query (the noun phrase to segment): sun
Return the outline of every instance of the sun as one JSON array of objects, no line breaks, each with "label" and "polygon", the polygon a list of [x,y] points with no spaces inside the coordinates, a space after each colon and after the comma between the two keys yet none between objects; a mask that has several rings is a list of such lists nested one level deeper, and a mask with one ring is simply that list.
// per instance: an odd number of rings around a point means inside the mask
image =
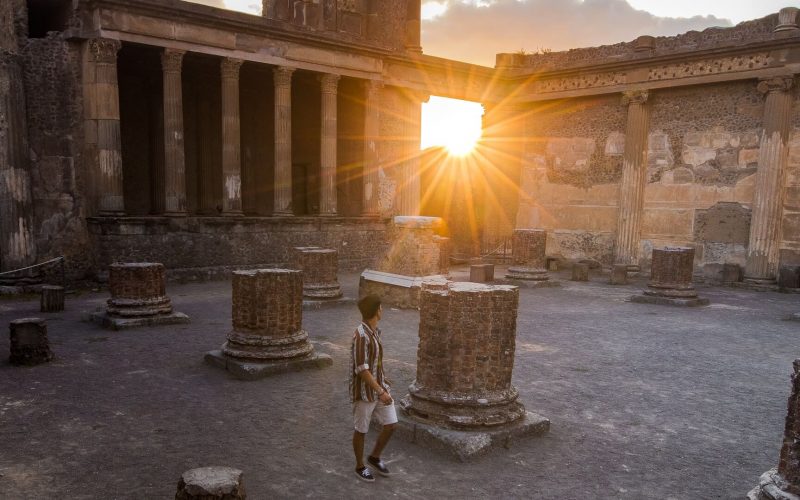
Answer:
[{"label": "sun", "polygon": [[474,148],[481,136],[483,107],[478,103],[435,96],[430,98],[429,102],[423,104],[422,113],[421,136],[421,149],[437,146],[444,146],[451,155],[462,156],[469,154]]}]

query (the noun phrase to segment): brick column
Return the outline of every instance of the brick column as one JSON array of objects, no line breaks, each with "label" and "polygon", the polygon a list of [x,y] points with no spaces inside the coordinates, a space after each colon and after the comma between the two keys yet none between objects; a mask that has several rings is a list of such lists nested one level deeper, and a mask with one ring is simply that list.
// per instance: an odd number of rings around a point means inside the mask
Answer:
[{"label": "brick column", "polygon": [[321,90],[321,154],[320,162],[321,172],[321,188],[320,215],[327,216],[333,216],[337,214],[337,103],[337,92],[339,76],[332,74],[325,74],[320,76]]},{"label": "brick column", "polygon": [[117,53],[121,46],[120,41],[107,39],[93,39],[86,42],[84,50],[84,101],[86,124],[87,161],[92,167],[96,181],[99,214],[104,215],[124,215],[123,176],[121,149],[119,95],[117,75]]},{"label": "brick column", "polygon": [[779,257],[779,240],[781,231],[782,205],[786,166],[788,158],[788,141],[791,121],[793,97],[790,91],[793,85],[793,78],[788,76],[762,80],[758,85],[758,90],[766,95],[763,121],[764,125],[760,144],[748,248],[744,279],[755,282],[775,282]]},{"label": "brick column", "polygon": [[280,216],[293,216],[292,207],[292,144],[291,139],[292,135],[291,116],[291,78],[295,68],[278,67],[273,70],[275,95],[274,104],[275,133],[274,164],[275,173],[274,206],[273,214]]},{"label": "brick column", "polygon": [[630,298],[632,302],[682,306],[700,306],[709,304],[708,299],[699,298],[692,281],[695,250],[691,248],[677,247],[666,247],[659,249],[653,249],[652,253],[651,276],[647,289],[643,291],[643,295],[637,295]]},{"label": "brick column", "polygon": [[379,136],[380,116],[380,93],[383,83],[373,80],[364,81],[365,97],[364,138],[364,175],[363,216],[378,216],[380,211],[380,194],[379,161],[377,153],[377,141]]},{"label": "brick column", "polygon": [[222,161],[223,183],[223,215],[242,215],[241,178],[241,141],[239,91],[239,77],[242,60],[228,58],[221,60],[222,109]]},{"label": "brick column", "polygon": [[615,251],[615,263],[627,265],[629,270],[639,271],[639,245],[646,178],[650,110],[647,104],[648,90],[636,90],[623,93],[623,104],[628,105],[628,110],[622,180],[620,186],[618,217]]},{"label": "brick column", "polygon": [[163,76],[163,95],[165,167],[164,171],[165,179],[165,215],[180,216],[187,214],[186,201],[185,161],[182,86],[182,63],[185,50],[165,49],[161,56]]},{"label": "brick column", "polygon": [[513,265],[509,267],[507,277],[514,279],[541,281],[549,280],[546,259],[546,239],[547,235],[545,230],[527,229],[518,229],[513,231],[512,246],[512,258]]}]

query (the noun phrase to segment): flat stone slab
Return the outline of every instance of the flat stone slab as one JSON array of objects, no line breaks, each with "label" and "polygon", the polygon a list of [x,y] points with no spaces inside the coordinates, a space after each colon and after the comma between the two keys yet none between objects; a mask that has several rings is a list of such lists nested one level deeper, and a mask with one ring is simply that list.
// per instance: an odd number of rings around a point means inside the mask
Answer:
[{"label": "flat stone slab", "polygon": [[89,321],[96,323],[105,328],[113,330],[120,330],[138,327],[149,326],[156,326],[178,324],[185,324],[190,322],[189,318],[186,314],[174,311],[171,313],[145,317],[137,317],[127,318],[110,316],[104,311],[98,311],[90,314]]},{"label": "flat stone slab", "polygon": [[685,307],[694,307],[705,306],[710,303],[709,299],[699,297],[690,299],[682,298],[673,298],[643,295],[633,295],[630,299],[631,302],[638,303],[652,304]]},{"label": "flat stone slab", "polygon": [[[513,424],[493,429],[477,431],[466,431],[443,428],[420,422],[408,416],[402,411],[398,411],[398,422],[395,433],[398,438],[428,448],[440,451],[459,461],[464,462],[480,457],[495,448],[509,448],[518,441],[527,438],[537,437],[546,434],[550,429],[550,420],[532,412],[527,412],[522,420]],[[373,421],[373,426],[378,424]]]},{"label": "flat stone slab", "polygon": [[312,369],[324,368],[332,365],[332,359],[329,355],[313,352],[307,356],[282,360],[259,362],[261,361],[243,360],[227,356],[220,350],[215,350],[207,353],[204,358],[207,364],[226,370],[239,380],[256,380],[277,374]]},{"label": "flat stone slab", "polygon": [[774,468],[761,475],[758,486],[747,493],[747,500],[800,500],[800,497],[791,493],[786,491],[788,484],[777,472],[777,468]]},{"label": "flat stone slab", "polygon": [[561,285],[560,281],[551,279],[545,280],[527,280],[515,279],[506,277],[506,278],[493,281],[496,284],[506,284],[520,287],[521,288],[535,289],[560,287]]},{"label": "flat stone slab", "polygon": [[312,299],[304,298],[302,302],[303,310],[315,310],[346,305],[352,305],[357,303],[357,299],[350,297],[340,297],[335,299]]},{"label": "flat stone slab", "polygon": [[400,308],[418,308],[420,291],[423,283],[432,280],[446,282],[447,278],[442,275],[418,276],[408,276],[367,269],[361,274],[359,284],[359,295],[363,296],[370,293],[374,293],[380,295],[383,305]]}]

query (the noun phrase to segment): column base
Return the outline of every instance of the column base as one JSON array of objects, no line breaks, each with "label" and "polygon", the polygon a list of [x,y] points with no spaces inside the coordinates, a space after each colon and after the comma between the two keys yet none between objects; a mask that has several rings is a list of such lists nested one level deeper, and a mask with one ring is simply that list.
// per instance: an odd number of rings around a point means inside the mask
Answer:
[{"label": "column base", "polygon": [[776,467],[761,475],[759,481],[759,485],[747,493],[747,500],[800,500],[800,496],[794,494],[787,491],[788,483],[785,479],[778,474]]},{"label": "column base", "polygon": [[505,277],[511,279],[538,281],[545,281],[549,280],[549,276],[547,270],[545,269],[522,267],[509,267]]},{"label": "column base", "polygon": [[308,369],[316,369],[328,367],[333,364],[331,356],[312,352],[306,356],[296,358],[268,361],[259,361],[238,359],[226,355],[220,350],[214,350],[207,353],[204,358],[205,362],[210,365],[225,370],[238,379],[251,381],[260,379],[277,374]]},{"label": "column base", "polygon": [[694,307],[705,306],[710,303],[709,299],[697,297],[693,298],[673,298],[661,296],[645,295],[635,295],[630,297],[630,301],[636,303],[663,305],[686,307]]},{"label": "column base", "polygon": [[743,282],[753,285],[762,286],[769,286],[777,284],[777,278],[770,278],[752,277],[744,276]]},{"label": "column base", "polygon": [[313,299],[339,299],[343,294],[339,284],[337,282],[332,284],[310,284],[303,287],[303,297]]},{"label": "column base", "polygon": [[147,326],[158,326],[174,324],[183,324],[191,322],[186,314],[174,311],[168,314],[162,314],[150,316],[128,317],[123,317],[111,316],[105,311],[98,311],[90,315],[89,320],[107,329],[118,330]]}]

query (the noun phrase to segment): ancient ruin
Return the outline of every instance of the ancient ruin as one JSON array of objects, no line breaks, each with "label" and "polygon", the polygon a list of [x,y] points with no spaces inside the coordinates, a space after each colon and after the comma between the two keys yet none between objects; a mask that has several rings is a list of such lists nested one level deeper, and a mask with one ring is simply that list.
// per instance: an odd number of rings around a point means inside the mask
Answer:
[{"label": "ancient ruin", "polygon": [[312,299],[335,299],[343,296],[338,280],[338,251],[334,249],[325,249],[317,247],[294,247],[294,266],[303,272],[303,296]]},{"label": "ancient ruin", "polygon": [[40,312],[59,312],[64,310],[65,293],[64,286],[44,285],[41,287],[40,298]]},{"label": "ancient ruin", "polygon": [[232,278],[232,317],[233,329],[227,335],[227,341],[220,350],[210,351],[205,358],[207,363],[224,369],[240,379],[253,380],[277,373],[308,368],[319,368],[330,366],[332,362],[330,356],[316,353],[308,339],[308,334],[302,327],[303,272],[298,270],[276,269],[261,269],[234,272]]},{"label": "ancient ruin", "polygon": [[571,281],[589,281],[589,268],[588,264],[582,263],[577,263],[573,265],[571,272]]},{"label": "ancient ruin", "polygon": [[423,289],[420,304],[420,321],[416,379],[409,388],[409,393],[400,403],[404,426],[411,429],[415,441],[436,443],[462,460],[484,453],[492,446],[509,446],[512,441],[524,436],[546,433],[550,421],[526,410],[518,398],[518,392],[511,382],[514,360],[519,289],[515,286],[457,283],[449,283],[446,289]]},{"label": "ancient ruin", "polygon": [[115,263],[109,266],[109,289],[111,296],[104,311],[92,314],[92,320],[107,328],[115,330],[148,325],[164,325],[190,322],[188,316],[182,313],[173,311],[171,300],[166,293],[165,267],[159,263]]},{"label": "ancient ruin", "polygon": [[703,306],[709,303],[708,299],[698,297],[697,292],[694,287],[692,274],[694,257],[695,253],[693,248],[671,247],[666,247],[661,249],[653,249],[652,256],[651,277],[648,283],[648,289],[644,290],[642,295],[636,295],[631,297],[632,302],[682,306]]},{"label": "ancient ruin", "polygon": [[51,361],[54,357],[50,347],[47,332],[47,325],[44,319],[38,318],[23,318],[10,322],[10,353],[9,362],[13,365],[35,365]]},{"label": "ancient ruin", "polygon": [[246,494],[243,482],[243,471],[229,467],[213,466],[192,469],[183,473],[178,484],[175,500],[246,500]]},{"label": "ancient ruin", "polygon": [[508,268],[507,278],[518,280],[528,280],[536,282],[547,282],[550,277],[547,269],[546,246],[547,234],[544,230],[524,229],[518,229],[513,232],[512,249],[512,261],[513,265]]}]

